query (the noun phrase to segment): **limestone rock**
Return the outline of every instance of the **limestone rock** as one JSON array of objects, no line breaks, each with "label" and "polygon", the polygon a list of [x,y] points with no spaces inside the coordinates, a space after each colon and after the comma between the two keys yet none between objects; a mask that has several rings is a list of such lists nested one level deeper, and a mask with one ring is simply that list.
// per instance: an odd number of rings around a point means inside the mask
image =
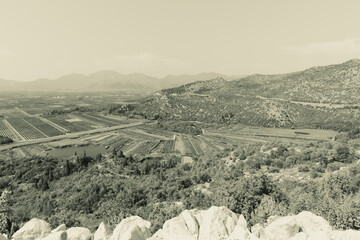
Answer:
[{"label": "limestone rock", "polygon": [[163,235],[163,230],[161,229],[159,229],[153,236],[147,239],[148,240],[164,240]]},{"label": "limestone rock", "polygon": [[0,240],[8,240],[8,238],[4,236],[4,235],[0,233]]},{"label": "limestone rock", "polygon": [[64,224],[59,225],[57,228],[56,228],[51,231],[51,233],[63,231],[66,231],[66,225]]},{"label": "limestone rock", "polygon": [[298,233],[294,236],[289,239],[290,240],[307,240],[307,234],[303,232],[300,232]]},{"label": "limestone rock", "polygon": [[302,231],[309,235],[311,233],[319,231],[330,232],[332,231],[332,229],[328,222],[323,218],[312,213],[307,211],[304,211],[295,216],[297,224],[300,226]]},{"label": "limestone rock", "polygon": [[294,236],[299,232],[300,228],[298,224],[297,223],[295,216],[287,216],[285,217],[280,217],[274,221],[264,229],[265,233],[264,234],[264,238],[268,240],[286,240]]},{"label": "limestone rock", "polygon": [[73,227],[66,230],[67,236],[67,240],[90,240],[92,237],[93,236],[89,229],[81,227]]},{"label": "limestone rock", "polygon": [[307,240],[330,240],[329,232],[321,230],[319,231],[315,231],[308,234],[308,236]]},{"label": "limestone rock", "polygon": [[360,231],[351,230],[347,230],[345,231],[332,231],[330,234],[330,236],[331,240],[356,240],[360,239]]},{"label": "limestone rock", "polygon": [[111,232],[110,228],[106,224],[102,222],[99,226],[97,230],[94,235],[94,240],[106,240],[110,239],[112,233]]},{"label": "limestone rock", "polygon": [[111,238],[111,240],[145,240],[150,237],[151,237],[151,230],[150,232],[151,223],[137,216],[133,216],[125,219],[120,222],[116,227]]},{"label": "limestone rock", "polygon": [[40,239],[41,240],[67,240],[67,232],[65,231],[58,231],[54,232],[50,233],[51,234],[45,237]]},{"label": "limestone rock", "polygon": [[257,223],[256,225],[255,223],[255,225],[251,227],[251,233],[253,233],[256,237],[261,238],[265,235],[264,227],[261,225]]},{"label": "limestone rock", "polygon": [[20,229],[13,235],[13,240],[31,240],[44,237],[50,234],[51,230],[50,224],[45,221],[35,218],[33,219],[32,219],[28,222]]},{"label": "limestone rock", "polygon": [[198,221],[195,216],[198,212],[197,210],[184,210],[179,216],[169,220],[164,223],[163,228],[163,235],[164,239],[179,240],[195,240],[198,238],[199,232],[199,225]]},{"label": "limestone rock", "polygon": [[238,219],[237,215],[225,207],[212,207],[206,211],[202,211],[201,215],[199,235],[198,240],[210,240],[208,239],[215,240],[226,239],[235,228],[236,224],[237,226]]},{"label": "limestone rock", "polygon": [[247,228],[247,223],[243,215],[240,215],[239,219],[237,223],[237,224],[227,240],[245,240],[250,238],[250,236],[251,234],[253,238],[256,236],[250,233],[250,232]]}]

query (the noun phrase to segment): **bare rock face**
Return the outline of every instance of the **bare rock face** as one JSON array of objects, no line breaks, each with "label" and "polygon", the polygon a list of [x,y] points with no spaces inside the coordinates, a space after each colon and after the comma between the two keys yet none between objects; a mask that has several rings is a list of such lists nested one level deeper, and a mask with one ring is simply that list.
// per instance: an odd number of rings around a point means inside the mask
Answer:
[{"label": "bare rock face", "polygon": [[56,228],[51,231],[51,233],[59,232],[62,231],[66,231],[66,225],[64,224],[59,225],[57,228]]},{"label": "bare rock face", "polygon": [[67,236],[67,240],[90,240],[93,236],[89,229],[81,227],[73,227],[66,230]]},{"label": "bare rock face", "polygon": [[14,234],[12,239],[15,240],[31,240],[39,238],[42,238],[50,234],[51,230],[50,224],[45,221],[35,218],[33,219],[32,219],[28,222],[20,229]]},{"label": "bare rock face", "polygon": [[150,232],[151,223],[137,216],[134,216],[126,218],[119,223],[114,230],[112,237],[109,239],[114,240],[145,240],[150,237],[151,237],[151,230]]},{"label": "bare rock face", "polygon": [[67,237],[67,232],[65,231],[58,231],[54,232],[50,233],[51,234],[45,237],[40,239],[41,240],[65,240],[69,239]]},{"label": "bare rock face", "polygon": [[94,235],[94,240],[109,240],[111,236],[112,233],[110,229],[106,224],[102,222],[99,226],[97,230]]}]

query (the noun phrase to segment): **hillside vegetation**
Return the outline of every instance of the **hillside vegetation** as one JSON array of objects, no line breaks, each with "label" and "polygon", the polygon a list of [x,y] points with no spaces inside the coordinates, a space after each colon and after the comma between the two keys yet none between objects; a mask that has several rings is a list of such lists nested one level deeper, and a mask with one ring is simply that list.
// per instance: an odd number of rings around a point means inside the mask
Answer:
[{"label": "hillside vegetation", "polygon": [[310,128],[342,130],[348,130],[360,124],[360,116],[359,112],[360,102],[360,60],[352,60],[342,64],[311,68],[304,71],[278,75],[253,75],[234,81],[227,82],[220,78],[192,83],[175,88],[159,91],[145,100],[135,108],[132,114],[143,116],[150,119],[176,119],[207,122],[244,124],[252,126]]}]

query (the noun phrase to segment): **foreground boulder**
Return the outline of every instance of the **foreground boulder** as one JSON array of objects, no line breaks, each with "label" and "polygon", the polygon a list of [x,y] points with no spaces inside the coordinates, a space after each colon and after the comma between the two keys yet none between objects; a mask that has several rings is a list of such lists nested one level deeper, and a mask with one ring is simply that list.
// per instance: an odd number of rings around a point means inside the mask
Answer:
[{"label": "foreground boulder", "polygon": [[137,216],[134,216],[126,218],[119,223],[114,230],[112,237],[109,239],[114,240],[145,240],[150,237],[151,237],[151,230],[150,232],[151,223]]},{"label": "foreground boulder", "polygon": [[42,238],[50,234],[51,230],[50,224],[45,221],[35,218],[33,219],[32,219],[28,222],[20,229],[13,235],[12,239],[15,240],[33,240],[38,238]]},{"label": "foreground boulder", "polygon": [[99,226],[97,230],[94,235],[94,240],[109,240],[111,236],[111,232],[110,228],[106,224],[102,222]]},{"label": "foreground boulder", "polygon": [[229,237],[232,232],[236,229],[236,233],[231,236],[231,239],[237,239],[238,235],[245,236],[249,236],[250,233],[246,227],[246,222],[244,218],[239,219],[237,215],[225,207],[211,207],[210,209],[201,211],[197,210],[184,210],[179,216],[165,222],[162,230],[156,233],[157,234],[150,239],[155,240],[155,239],[172,240],[207,240],[211,239],[216,240],[225,239]]},{"label": "foreground boulder", "polygon": [[53,232],[49,235],[45,237],[40,239],[41,240],[65,240],[69,239],[67,237],[67,232],[65,231],[56,231],[58,232]]},{"label": "foreground boulder", "polygon": [[206,211],[202,211],[199,218],[201,223],[200,226],[198,240],[206,240],[211,239],[218,240],[223,239],[229,236],[233,231],[238,221],[238,216],[227,208],[225,207],[212,207]]},{"label": "foreground boulder", "polygon": [[90,240],[93,236],[89,229],[81,227],[73,227],[66,230],[67,236],[67,240]]},{"label": "foreground boulder", "polygon": [[8,240],[8,238],[4,236],[4,235],[0,233],[0,240]]},{"label": "foreground boulder", "polygon": [[56,228],[51,231],[51,233],[63,231],[66,231],[66,225],[64,224],[59,225],[57,228]]}]

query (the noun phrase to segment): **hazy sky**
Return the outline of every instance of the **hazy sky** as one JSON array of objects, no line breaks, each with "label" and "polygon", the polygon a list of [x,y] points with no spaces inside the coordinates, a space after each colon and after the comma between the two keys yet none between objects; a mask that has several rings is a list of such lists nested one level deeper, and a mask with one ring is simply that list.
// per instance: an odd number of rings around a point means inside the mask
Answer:
[{"label": "hazy sky", "polygon": [[74,72],[87,74],[101,70],[115,70],[124,74],[136,72],[157,76],[173,74],[208,72],[219,72],[227,74],[278,73],[300,70],[311,66],[338,63],[354,58],[360,58],[360,1],[354,0],[261,0],[113,0],[0,0],[0,78],[25,81],[43,77],[54,78]]}]

